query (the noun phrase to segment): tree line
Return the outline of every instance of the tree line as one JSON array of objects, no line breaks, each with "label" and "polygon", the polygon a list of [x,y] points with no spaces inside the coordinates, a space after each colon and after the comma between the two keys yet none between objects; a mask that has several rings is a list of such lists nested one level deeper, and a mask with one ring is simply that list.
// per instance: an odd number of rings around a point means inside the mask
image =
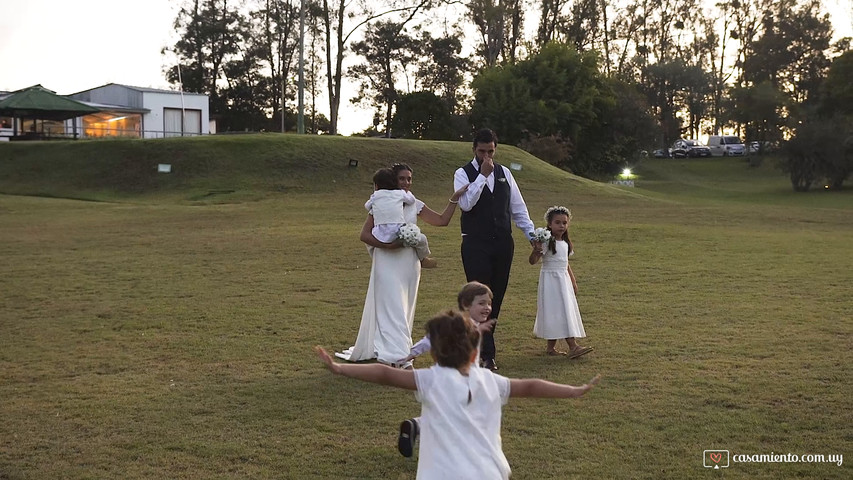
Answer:
[{"label": "tree line", "polygon": [[[184,90],[208,94],[220,130],[289,131],[296,127],[297,63],[302,32],[306,132],[336,134],[341,102],[353,102],[374,109],[374,121],[363,134],[426,139],[469,139],[471,130],[487,125],[500,133],[502,142],[519,145],[570,171],[589,176],[611,173],[643,150],[668,145],[676,139],[731,131],[763,145],[773,145],[809,132],[826,134],[815,122],[834,125],[841,137],[835,144],[850,143],[850,128],[838,130],[853,114],[848,84],[833,63],[849,57],[850,38],[832,44],[833,28],[820,0],[724,0],[715,4],[695,0],[185,0],[174,22],[180,40],[167,49],[179,62],[166,68],[167,81],[182,82]],[[810,168],[814,175],[793,180],[795,187],[850,174],[848,159],[845,173],[828,174],[830,167]],[[811,164],[826,164],[809,153],[818,142],[812,139],[787,157],[809,156]],[[359,87],[354,98],[342,98],[342,84],[350,80]]]}]

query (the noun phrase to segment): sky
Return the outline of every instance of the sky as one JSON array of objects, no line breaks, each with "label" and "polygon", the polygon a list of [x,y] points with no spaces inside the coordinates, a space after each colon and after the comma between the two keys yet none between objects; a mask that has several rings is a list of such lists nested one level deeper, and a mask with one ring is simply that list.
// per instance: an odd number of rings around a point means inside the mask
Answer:
[{"label": "sky", "polygon": [[[110,83],[117,83],[135,86],[171,89],[163,74],[164,66],[170,59],[161,55],[162,48],[174,44],[177,39],[173,26],[181,0],[0,0],[0,90],[12,91],[39,84],[64,96]],[[355,86],[345,85],[339,120],[339,132],[346,135],[366,129],[372,122],[372,112],[352,106],[348,101],[355,93]],[[853,0],[824,0],[838,37],[853,36]]]}]

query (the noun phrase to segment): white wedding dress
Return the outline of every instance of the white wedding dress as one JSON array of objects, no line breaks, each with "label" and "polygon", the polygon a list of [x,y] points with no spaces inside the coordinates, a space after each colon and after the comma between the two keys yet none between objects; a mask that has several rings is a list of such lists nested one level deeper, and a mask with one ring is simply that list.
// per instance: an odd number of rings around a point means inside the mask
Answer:
[{"label": "white wedding dress", "polygon": [[[395,363],[408,355],[412,346],[411,334],[413,326],[421,268],[415,249],[408,247],[393,249],[374,248],[372,253],[373,261],[360,327],[355,345],[334,355],[352,362],[374,359],[384,363]],[[418,213],[423,206],[423,202],[418,201],[414,204],[403,206],[406,223],[416,223]]]}]

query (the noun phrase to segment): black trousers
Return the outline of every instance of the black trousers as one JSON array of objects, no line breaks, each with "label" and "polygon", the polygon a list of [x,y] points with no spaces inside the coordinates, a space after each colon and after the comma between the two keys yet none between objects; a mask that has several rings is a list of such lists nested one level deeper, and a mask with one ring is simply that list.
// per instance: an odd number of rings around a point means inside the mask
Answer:
[{"label": "black trousers", "polygon": [[[511,234],[507,234],[490,238],[475,237],[464,234],[461,247],[461,253],[464,270],[468,281],[477,281],[489,286],[493,293],[491,318],[497,320],[506,291],[514,252],[514,242]],[[491,332],[483,333],[480,356],[482,360],[494,359],[496,351],[494,339],[494,333],[497,323]]]}]

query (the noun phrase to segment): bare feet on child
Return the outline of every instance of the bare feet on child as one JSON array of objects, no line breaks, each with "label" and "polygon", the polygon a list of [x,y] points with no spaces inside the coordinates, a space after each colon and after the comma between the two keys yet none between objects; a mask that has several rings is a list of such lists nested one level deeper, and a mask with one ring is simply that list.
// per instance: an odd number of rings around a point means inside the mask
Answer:
[{"label": "bare feet on child", "polygon": [[421,264],[422,268],[426,268],[428,269],[437,267],[437,261],[431,257],[427,257],[421,260]]}]

